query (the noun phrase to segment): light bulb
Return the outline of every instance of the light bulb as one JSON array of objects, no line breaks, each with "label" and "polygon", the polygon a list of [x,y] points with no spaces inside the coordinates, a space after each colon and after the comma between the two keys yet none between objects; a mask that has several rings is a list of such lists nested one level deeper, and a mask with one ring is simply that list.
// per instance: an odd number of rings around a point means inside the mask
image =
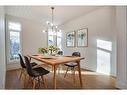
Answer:
[{"label": "light bulb", "polygon": [[61,30],[58,31],[61,32]]},{"label": "light bulb", "polygon": [[49,24],[49,21],[46,21],[46,24]]},{"label": "light bulb", "polygon": [[53,23],[51,23],[51,26],[53,26]]},{"label": "light bulb", "polygon": [[43,30],[43,34],[44,33],[47,31]]}]

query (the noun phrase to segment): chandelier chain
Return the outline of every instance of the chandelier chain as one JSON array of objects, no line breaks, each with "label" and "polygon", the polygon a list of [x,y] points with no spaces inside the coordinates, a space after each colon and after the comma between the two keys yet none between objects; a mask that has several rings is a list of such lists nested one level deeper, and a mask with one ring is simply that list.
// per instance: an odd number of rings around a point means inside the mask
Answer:
[{"label": "chandelier chain", "polygon": [[54,7],[51,7],[52,11],[52,23],[54,26],[54,21],[53,23],[54,19],[54,14],[53,10],[54,12]]}]

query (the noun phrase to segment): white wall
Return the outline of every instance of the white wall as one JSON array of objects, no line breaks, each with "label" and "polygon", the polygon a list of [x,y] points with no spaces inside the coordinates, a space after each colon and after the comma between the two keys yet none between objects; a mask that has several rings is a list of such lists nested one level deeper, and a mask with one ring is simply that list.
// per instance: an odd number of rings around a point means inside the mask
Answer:
[{"label": "white wall", "polygon": [[[42,32],[43,28],[43,27],[42,23],[33,21],[31,20],[26,19],[22,18],[15,17],[13,16],[8,15],[6,16],[9,21],[11,21],[20,22],[22,26],[22,32],[21,34],[22,38],[21,36],[22,44],[22,54],[24,55],[33,54],[37,54],[39,46],[40,47],[47,47],[47,34]],[[13,65],[11,64],[9,65],[8,63],[7,69],[12,69],[13,67],[13,69],[18,67],[21,65],[17,64]]]},{"label": "white wall", "polygon": [[4,7],[1,6],[0,9],[0,55],[1,53],[0,58],[0,89],[4,89],[5,87],[5,79],[6,71],[5,58],[5,34],[4,21]]},{"label": "white wall", "polygon": [[[112,51],[110,52],[111,54],[111,75],[115,76],[116,74],[116,33],[114,29],[115,27],[115,8],[113,7],[103,7],[99,9],[98,9],[87,14],[71,21],[61,26],[62,30],[64,33],[63,40],[62,40],[64,44],[61,45],[63,45],[64,53],[66,54],[70,54],[74,51],[80,51],[82,56],[86,59],[81,62],[81,67],[87,69],[91,70],[96,71],[97,67],[97,45],[96,40],[99,39],[108,41],[112,42]],[[88,28],[88,47],[82,48],[76,48],[78,47],[72,48],[67,48],[66,45],[66,36],[65,38],[66,32],[67,32],[75,30],[82,28],[86,28],[84,27]]]},{"label": "white wall", "polygon": [[117,54],[118,52],[117,59],[117,80],[116,87],[121,88],[126,88],[127,90],[127,27],[126,29],[127,25],[127,10],[125,6],[120,6],[122,7],[117,7],[116,10],[116,15],[117,31]]}]

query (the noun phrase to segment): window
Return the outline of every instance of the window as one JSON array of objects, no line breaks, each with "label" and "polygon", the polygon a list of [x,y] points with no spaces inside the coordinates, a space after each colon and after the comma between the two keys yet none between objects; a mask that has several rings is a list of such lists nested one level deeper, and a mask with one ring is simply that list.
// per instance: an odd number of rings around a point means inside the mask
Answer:
[{"label": "window", "polygon": [[20,53],[20,49],[21,51],[20,46],[20,39],[21,25],[20,23],[10,22],[8,22],[8,26],[9,40],[9,57],[10,61],[19,59],[18,53]]},{"label": "window", "polygon": [[57,32],[57,47],[61,49],[60,50],[62,49],[62,44],[61,46],[62,41],[61,43],[62,39],[62,32]]},{"label": "window", "polygon": [[50,31],[48,33],[48,46],[53,45],[57,46],[56,45],[56,35],[54,35],[54,33]]},{"label": "window", "polygon": [[54,45],[61,49],[61,45],[62,33],[61,31],[56,33],[56,35],[54,35],[54,33],[49,31],[48,34],[48,46],[53,45]]},{"label": "window", "polygon": [[97,39],[97,72],[102,73],[109,75],[110,75],[111,71],[110,67],[111,69],[111,60],[112,54],[111,56],[112,48],[112,42],[110,41],[108,41]]},{"label": "window", "polygon": [[112,51],[112,42],[108,41],[106,41],[98,39],[97,42],[97,47],[108,51]]}]

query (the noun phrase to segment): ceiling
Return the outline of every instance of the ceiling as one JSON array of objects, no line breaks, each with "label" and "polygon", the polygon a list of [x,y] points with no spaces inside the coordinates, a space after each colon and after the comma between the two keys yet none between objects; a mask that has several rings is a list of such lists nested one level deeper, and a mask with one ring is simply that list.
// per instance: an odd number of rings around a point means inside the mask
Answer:
[{"label": "ceiling", "polygon": [[[43,23],[44,25],[46,21],[51,21],[51,11],[50,7],[52,6],[6,6],[5,8],[6,14],[10,15],[24,18],[38,21]],[[97,9],[101,7],[99,6],[55,6],[54,15],[54,23],[57,25],[61,25],[77,17],[87,14],[92,11],[96,10]]]}]

